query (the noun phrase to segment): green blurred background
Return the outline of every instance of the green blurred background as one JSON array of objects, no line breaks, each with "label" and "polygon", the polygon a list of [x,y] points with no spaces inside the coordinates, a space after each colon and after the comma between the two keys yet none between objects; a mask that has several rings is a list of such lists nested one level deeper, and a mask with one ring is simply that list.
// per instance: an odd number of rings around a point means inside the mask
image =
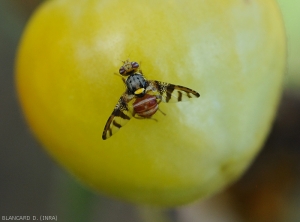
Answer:
[{"label": "green blurred background", "polygon": [[84,187],[54,162],[41,148],[31,133],[23,118],[14,87],[14,66],[16,51],[21,35],[30,16],[42,1],[34,0],[0,0],[0,7],[0,216],[25,216],[56,215],[59,221],[69,221],[148,222],[152,221],[165,222],[196,222],[200,221],[215,222],[278,222],[293,222],[300,221],[300,77],[300,0],[279,0],[287,30],[288,48],[288,64],[285,83],[285,89],[276,120],[264,148],[245,175],[237,182],[212,198],[185,206],[171,209],[161,209],[150,207],[133,205],[96,194]]}]

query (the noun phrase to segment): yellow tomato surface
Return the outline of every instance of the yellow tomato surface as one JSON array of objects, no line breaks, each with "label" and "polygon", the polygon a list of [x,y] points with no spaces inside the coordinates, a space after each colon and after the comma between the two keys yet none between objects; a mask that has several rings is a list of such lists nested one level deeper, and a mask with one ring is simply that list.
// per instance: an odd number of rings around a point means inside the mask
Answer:
[{"label": "yellow tomato surface", "polygon": [[300,27],[299,23],[300,19],[300,1],[288,0],[278,0],[278,4],[279,4],[282,11],[284,22],[286,28],[288,48],[288,54],[287,58],[288,58],[287,74],[285,83],[286,83],[285,87],[296,91],[300,92]]},{"label": "yellow tomato surface", "polygon": [[[169,206],[183,204],[214,193],[233,181],[244,172],[260,149],[269,131],[280,98],[286,54],[284,29],[278,8],[274,0],[230,0],[226,1],[208,0],[173,1],[155,0],[151,1],[141,0],[120,1],[116,0],[51,0],[42,5],[30,20],[20,43],[16,67],[16,81],[19,98],[26,118],[32,130],[48,152],[62,165],[82,181],[102,193],[133,202]],[[152,117],[159,121],[132,119],[111,138],[102,141],[103,129],[118,100],[125,89],[123,82],[116,74],[126,58],[139,62],[146,79],[158,80],[188,87],[199,92],[202,97],[179,103],[160,103],[160,108],[166,115],[158,112]]]}]

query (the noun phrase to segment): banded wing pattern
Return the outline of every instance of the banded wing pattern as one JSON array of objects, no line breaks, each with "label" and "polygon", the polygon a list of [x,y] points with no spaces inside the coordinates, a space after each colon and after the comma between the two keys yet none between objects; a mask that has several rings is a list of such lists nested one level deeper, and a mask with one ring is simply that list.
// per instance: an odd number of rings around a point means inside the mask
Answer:
[{"label": "banded wing pattern", "polygon": [[114,134],[130,120],[132,116],[132,114],[128,108],[128,106],[125,99],[126,95],[122,95],[114,109],[106,124],[103,132],[102,139],[105,140],[110,137]]},{"label": "banded wing pattern", "polygon": [[162,102],[168,103],[171,102],[176,102],[187,101],[191,98],[196,98],[200,97],[200,94],[197,92],[189,88],[183,86],[170,84],[170,83],[163,82],[154,80],[155,81],[149,81],[150,85],[156,89],[162,97]]}]

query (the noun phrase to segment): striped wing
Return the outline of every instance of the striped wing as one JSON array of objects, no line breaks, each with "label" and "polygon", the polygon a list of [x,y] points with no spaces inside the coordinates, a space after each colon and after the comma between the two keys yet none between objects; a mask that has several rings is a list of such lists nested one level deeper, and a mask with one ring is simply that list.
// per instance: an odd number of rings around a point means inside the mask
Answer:
[{"label": "striped wing", "polygon": [[196,98],[200,97],[200,94],[197,92],[189,88],[183,86],[177,85],[175,85],[168,83],[157,81],[153,80],[155,81],[149,81],[150,85],[153,89],[151,90],[155,91],[156,90],[161,96],[162,103],[163,102],[167,103],[172,102],[176,102],[187,101],[191,98]]},{"label": "striped wing", "polygon": [[114,109],[106,124],[103,132],[102,139],[105,140],[110,137],[114,134],[130,120],[132,116],[132,114],[128,107],[128,105],[126,102],[126,94],[122,95]]}]

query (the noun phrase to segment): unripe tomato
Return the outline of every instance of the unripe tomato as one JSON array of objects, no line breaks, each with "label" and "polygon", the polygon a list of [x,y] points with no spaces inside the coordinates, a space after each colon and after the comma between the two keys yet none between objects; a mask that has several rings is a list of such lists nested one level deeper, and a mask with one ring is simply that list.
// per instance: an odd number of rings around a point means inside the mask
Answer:
[{"label": "unripe tomato", "polygon": [[294,91],[300,91],[300,62],[299,64],[300,58],[300,29],[299,25],[300,17],[300,1],[288,0],[278,0],[278,4],[279,4],[282,11],[283,18],[286,30],[288,50],[287,63],[287,75],[285,83],[285,87],[293,90]]},{"label": "unripe tomato", "polygon": [[[58,162],[83,182],[103,193],[134,202],[170,206],[182,204],[214,193],[235,180],[245,171],[262,145],[268,133],[276,111],[281,92],[286,53],[284,28],[277,5],[274,0],[239,0],[221,1],[211,0],[195,1],[158,1],[132,0],[128,1],[106,0],[53,0],[44,3],[36,12],[29,22],[19,47],[16,68],[16,81],[19,98],[26,118],[32,130],[45,148]],[[202,97],[179,103],[162,103],[158,106],[167,116],[158,112],[153,116],[157,121],[132,119],[117,133],[107,140],[102,140],[102,133],[106,122],[125,88],[121,78],[115,75],[126,58],[140,63],[145,78],[186,86],[199,92]]]}]

